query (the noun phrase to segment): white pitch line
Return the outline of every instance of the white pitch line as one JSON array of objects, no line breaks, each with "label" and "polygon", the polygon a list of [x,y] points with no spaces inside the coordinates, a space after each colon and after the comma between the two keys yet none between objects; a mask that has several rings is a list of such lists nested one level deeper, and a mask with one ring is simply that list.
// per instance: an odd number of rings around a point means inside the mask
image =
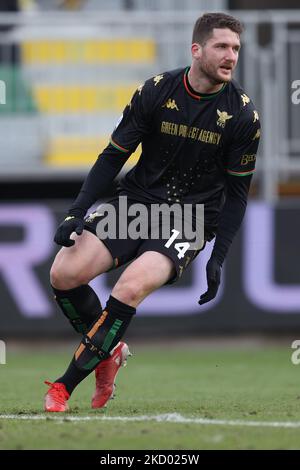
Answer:
[{"label": "white pitch line", "polygon": [[190,424],[211,425],[237,426],[244,427],[261,427],[284,428],[300,428],[300,421],[283,422],[255,421],[237,420],[215,419],[185,417],[177,413],[171,413],[169,414],[151,415],[129,416],[101,416],[97,415],[93,416],[74,416],[66,414],[62,416],[52,415],[54,414],[37,415],[23,414],[25,415],[11,414],[1,414],[0,419],[6,420],[45,421],[67,422],[70,421],[74,422],[95,421],[110,421],[133,422],[144,422],[148,421],[178,423]]}]

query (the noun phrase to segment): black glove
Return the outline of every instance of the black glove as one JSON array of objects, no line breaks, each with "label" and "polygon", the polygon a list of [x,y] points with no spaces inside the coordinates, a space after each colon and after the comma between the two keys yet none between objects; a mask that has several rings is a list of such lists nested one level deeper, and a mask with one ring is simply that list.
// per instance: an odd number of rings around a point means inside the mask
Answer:
[{"label": "black glove", "polygon": [[66,247],[70,247],[74,245],[75,241],[70,239],[70,235],[74,232],[78,235],[82,234],[84,227],[84,221],[82,218],[71,215],[65,218],[65,219],[59,226],[54,237],[54,242],[58,244]]},{"label": "black glove", "polygon": [[212,300],[216,295],[220,284],[221,272],[221,265],[213,255],[208,262],[206,268],[207,278],[207,282],[208,288],[206,292],[200,296],[198,303],[201,305],[206,303]]}]

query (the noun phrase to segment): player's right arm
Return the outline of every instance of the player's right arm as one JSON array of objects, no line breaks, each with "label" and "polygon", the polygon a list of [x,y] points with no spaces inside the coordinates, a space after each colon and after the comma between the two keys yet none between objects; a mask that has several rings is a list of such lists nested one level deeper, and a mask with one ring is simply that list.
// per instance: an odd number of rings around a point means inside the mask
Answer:
[{"label": "player's right arm", "polygon": [[149,79],[145,84],[137,89],[133,96],[131,101],[125,108],[121,118],[112,134],[109,144],[99,156],[86,178],[77,197],[71,206],[65,219],[58,228],[55,235],[54,240],[57,244],[68,247],[73,245],[75,241],[70,239],[70,235],[74,232],[81,236],[84,226],[84,216],[91,205],[107,192],[116,176],[117,176],[123,166],[142,140],[144,135],[150,132],[151,128],[152,102],[152,97],[153,85]]}]

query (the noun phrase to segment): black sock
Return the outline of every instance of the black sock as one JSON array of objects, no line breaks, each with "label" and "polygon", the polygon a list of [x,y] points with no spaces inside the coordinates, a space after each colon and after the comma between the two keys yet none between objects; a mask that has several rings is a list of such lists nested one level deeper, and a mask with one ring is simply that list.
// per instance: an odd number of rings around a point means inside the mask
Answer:
[{"label": "black sock", "polygon": [[55,295],[55,299],[64,314],[68,319],[76,332],[83,334],[87,333],[94,322],[102,312],[102,307],[98,297],[92,288],[88,285],[83,285],[76,288],[68,290],[59,290],[51,286]]},{"label": "black sock", "polygon": [[87,335],[83,337],[83,341],[80,344],[69,366],[64,375],[56,380],[55,382],[65,383],[64,384],[69,394],[71,394],[76,386],[94,370],[101,361],[109,356],[112,349],[117,345],[124,334],[132,318],[136,311],[136,309],[110,296],[105,309],[102,314],[93,325]]}]

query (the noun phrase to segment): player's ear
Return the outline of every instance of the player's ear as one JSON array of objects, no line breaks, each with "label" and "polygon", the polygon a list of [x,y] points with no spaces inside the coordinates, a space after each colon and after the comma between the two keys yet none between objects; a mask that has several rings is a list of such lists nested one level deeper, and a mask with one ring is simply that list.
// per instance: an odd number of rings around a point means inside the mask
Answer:
[{"label": "player's ear", "polygon": [[202,52],[202,48],[200,44],[198,43],[193,43],[191,46],[191,50],[192,56],[194,59],[198,59],[201,58]]}]

